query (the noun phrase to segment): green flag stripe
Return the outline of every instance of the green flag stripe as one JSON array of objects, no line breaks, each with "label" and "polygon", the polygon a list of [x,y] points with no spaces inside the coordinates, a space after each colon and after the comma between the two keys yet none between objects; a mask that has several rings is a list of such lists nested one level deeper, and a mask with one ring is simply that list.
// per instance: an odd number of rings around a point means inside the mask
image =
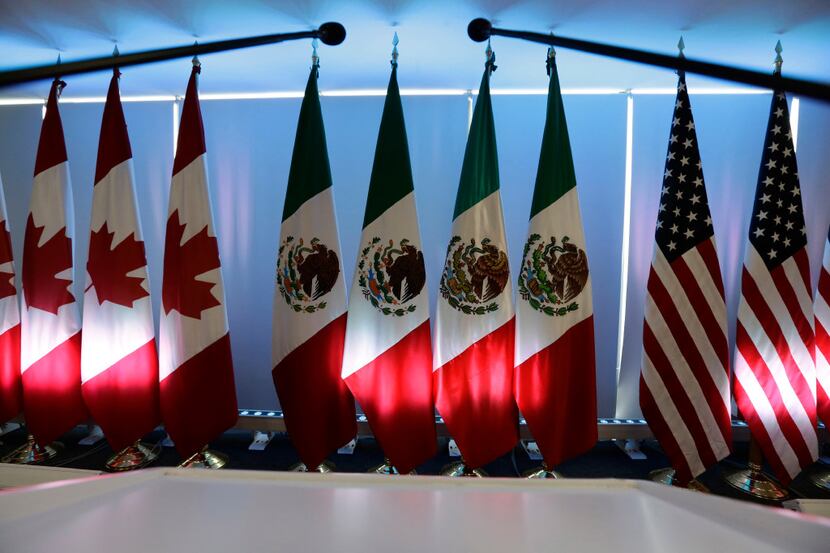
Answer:
[{"label": "green flag stripe", "polygon": [[499,178],[497,152],[494,122],[489,82],[489,68],[486,68],[482,79],[479,93],[474,112],[465,152],[453,218],[454,220],[462,213],[499,189]]},{"label": "green flag stripe", "polygon": [[389,82],[378,136],[363,225],[364,229],[393,205],[412,191],[414,187],[405,124],[396,72],[397,68],[393,66]]},{"label": "green flag stripe", "polygon": [[292,215],[308,200],[331,186],[332,182],[317,82],[317,67],[313,67],[310,73],[300,111],[292,158],[290,168],[282,221],[284,221]]},{"label": "green flag stripe", "polygon": [[537,214],[556,201],[568,191],[576,186],[575,174],[566,120],[556,65],[554,59],[550,78],[546,120],[530,216],[531,219]]}]

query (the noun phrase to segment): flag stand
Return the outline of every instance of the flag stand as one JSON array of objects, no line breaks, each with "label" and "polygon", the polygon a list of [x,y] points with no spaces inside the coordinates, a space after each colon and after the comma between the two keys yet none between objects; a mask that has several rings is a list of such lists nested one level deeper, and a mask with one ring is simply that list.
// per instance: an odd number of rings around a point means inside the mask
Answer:
[{"label": "flag stand", "polygon": [[[380,464],[376,466],[369,469],[366,473],[385,475],[399,475],[401,474],[395,466],[391,462],[388,458],[384,458],[384,461]],[[414,469],[407,474],[413,475],[418,474]]]},{"label": "flag stand", "polygon": [[109,472],[123,472],[143,468],[147,466],[158,459],[159,454],[155,447],[150,447],[138,440],[133,444],[128,446],[112,456],[108,459],[105,465],[105,469]]},{"label": "flag stand", "polygon": [[748,467],[730,472],[723,475],[724,480],[734,488],[755,498],[770,501],[781,501],[789,497],[789,493],[777,482],[763,472],[763,454],[755,438],[750,438],[750,446],[748,458]]},{"label": "flag stand", "polygon": [[335,464],[329,461],[324,461],[314,470],[309,470],[307,464],[300,462],[292,466],[289,470],[291,472],[307,472],[330,473],[335,471]]},{"label": "flag stand", "polygon": [[[654,470],[649,473],[649,478],[651,481],[669,486],[678,486],[675,469],[668,467]],[[709,488],[696,479],[692,479],[685,488],[704,493],[711,493]]]},{"label": "flag stand", "polygon": [[222,468],[227,464],[229,460],[228,456],[219,452],[210,450],[205,445],[200,451],[194,454],[179,465],[179,468],[200,468],[217,470]]},{"label": "flag stand", "polygon": [[826,463],[820,462],[818,466],[822,467],[812,472],[809,477],[810,482],[816,487],[826,492],[830,492],[830,468]]},{"label": "flag stand", "polygon": [[675,469],[668,467],[663,468],[654,470],[649,473],[649,480],[658,483],[670,486],[676,485],[676,473]]},{"label": "flag stand", "polygon": [[488,477],[488,475],[482,468],[470,468],[463,459],[460,461],[454,462],[447,465],[438,473],[443,476],[456,477],[474,477],[481,478]]},{"label": "flag stand", "polygon": [[13,451],[3,458],[0,462],[12,464],[39,464],[51,459],[57,455],[56,444],[41,446],[37,444],[33,435],[29,434],[26,443]]},{"label": "flag stand", "polygon": [[563,475],[557,471],[548,468],[547,464],[544,462],[538,467],[527,471],[523,474],[523,478],[530,479],[564,479]]}]

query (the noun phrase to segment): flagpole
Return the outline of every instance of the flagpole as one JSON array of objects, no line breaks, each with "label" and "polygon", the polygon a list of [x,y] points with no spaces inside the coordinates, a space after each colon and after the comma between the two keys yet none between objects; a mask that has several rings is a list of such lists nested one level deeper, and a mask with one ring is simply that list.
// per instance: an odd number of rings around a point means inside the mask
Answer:
[{"label": "flagpole", "polygon": [[309,38],[318,38],[325,44],[333,46],[342,43],[346,36],[346,31],[342,24],[335,22],[326,22],[317,29],[290,33],[280,33],[225,40],[168,48],[155,49],[121,55],[115,60],[112,55],[66,63],[61,63],[0,72],[0,87],[40,80],[112,69],[116,66],[125,67],[238,49]]},{"label": "flagpole", "polygon": [[576,50],[639,63],[678,70],[773,90],[780,90],[830,103],[830,84],[811,80],[783,77],[721,64],[683,58],[636,49],[542,33],[496,28],[487,19],[478,18],[471,21],[468,26],[468,36],[476,42],[484,42],[492,36],[499,36],[514,38]]}]

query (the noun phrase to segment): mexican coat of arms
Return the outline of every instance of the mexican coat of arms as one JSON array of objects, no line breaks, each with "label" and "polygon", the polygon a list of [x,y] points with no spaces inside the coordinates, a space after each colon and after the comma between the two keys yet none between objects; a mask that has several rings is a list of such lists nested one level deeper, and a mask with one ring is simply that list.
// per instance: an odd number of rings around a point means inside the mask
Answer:
[{"label": "mexican coat of arms", "polygon": [[406,238],[399,240],[397,246],[394,240],[385,241],[378,237],[374,237],[361,250],[357,268],[357,278],[363,297],[384,315],[403,316],[416,310],[416,306],[412,301],[421,293],[426,281],[426,274],[423,253]]},{"label": "mexican coat of arms", "polygon": [[556,237],[552,237],[546,242],[538,233],[533,233],[529,237],[524,249],[522,265],[518,281],[520,297],[534,309],[550,316],[563,316],[579,308],[577,298],[588,282],[589,270],[585,251],[577,246],[566,235],[559,243]]},{"label": "mexican coat of arms", "polygon": [[340,274],[339,260],[337,254],[315,237],[306,245],[302,238],[295,240],[294,236],[287,236],[278,249],[277,273],[276,278],[279,292],[291,308],[296,312],[312,313],[325,308],[327,304],[324,298],[333,288]]},{"label": "mexican coat of arms", "polygon": [[509,278],[509,265],[507,254],[492,243],[491,239],[485,238],[478,243],[475,238],[465,241],[457,234],[451,240],[448,246],[445,265],[440,284],[440,293],[450,306],[464,314],[481,315],[499,310],[499,304],[494,300],[505,288]]}]

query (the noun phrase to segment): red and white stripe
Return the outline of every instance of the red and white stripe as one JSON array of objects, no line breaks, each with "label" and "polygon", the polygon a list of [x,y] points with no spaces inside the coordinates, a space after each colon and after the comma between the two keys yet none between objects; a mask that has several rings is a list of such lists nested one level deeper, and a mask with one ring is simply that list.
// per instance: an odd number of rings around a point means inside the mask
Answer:
[{"label": "red and white stripe", "polygon": [[781,264],[769,271],[753,245],[749,242],[742,277],[742,292],[738,315],[735,364],[735,399],[755,438],[761,446],[766,458],[784,485],[817,458],[818,448],[816,430],[816,383],[814,357],[813,312],[807,248],[802,248]]},{"label": "red and white stripe", "polygon": [[690,480],[729,454],[731,435],[726,308],[714,240],[712,236],[669,263],[660,248],[656,248],[648,281],[644,329],[644,348],[640,395],[641,406],[650,426],[673,463],[681,480]]},{"label": "red and white stripe", "polygon": [[817,396],[818,417],[823,421],[826,427],[830,427],[830,236],[825,247],[823,260],[814,307],[815,321],[816,362]]}]

